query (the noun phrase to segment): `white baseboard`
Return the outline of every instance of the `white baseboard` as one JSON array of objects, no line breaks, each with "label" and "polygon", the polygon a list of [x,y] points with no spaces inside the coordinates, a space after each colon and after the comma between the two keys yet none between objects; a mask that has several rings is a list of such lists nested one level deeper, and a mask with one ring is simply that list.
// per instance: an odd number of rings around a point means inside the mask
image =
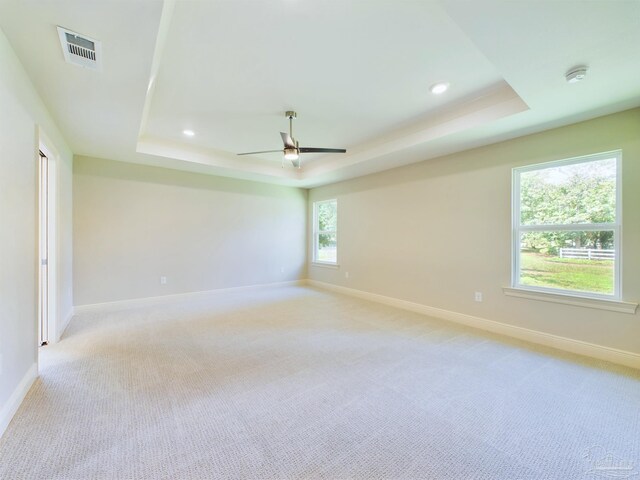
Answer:
[{"label": "white baseboard", "polygon": [[503,323],[483,318],[447,310],[354,289],[312,280],[307,280],[308,285],[335,292],[340,293],[442,319],[515,338],[581,355],[587,356],[634,368],[640,369],[640,354],[603,346]]},{"label": "white baseboard", "polygon": [[104,313],[126,309],[150,306],[165,305],[178,301],[190,299],[205,298],[212,295],[267,288],[272,287],[297,286],[306,284],[306,280],[296,280],[292,281],[279,282],[263,284],[217,289],[205,291],[191,292],[152,297],[147,297],[94,304],[74,306],[73,311],[73,315],[89,313]]},{"label": "white baseboard", "polygon": [[37,362],[31,366],[18,385],[4,406],[0,410],[0,438],[1,438],[12,419],[38,375],[38,369]]},{"label": "white baseboard", "polygon": [[70,321],[74,314],[74,310],[73,307],[72,307],[64,318],[56,333],[56,342],[59,342],[63,335],[70,322]]}]

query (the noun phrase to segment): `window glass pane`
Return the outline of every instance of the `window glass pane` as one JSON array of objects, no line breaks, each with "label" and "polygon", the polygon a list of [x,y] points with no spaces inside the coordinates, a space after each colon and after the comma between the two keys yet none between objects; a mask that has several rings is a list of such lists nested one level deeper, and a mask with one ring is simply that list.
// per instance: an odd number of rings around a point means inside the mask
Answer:
[{"label": "window glass pane", "polygon": [[603,294],[614,294],[614,231],[544,231],[542,232],[529,232],[521,234],[519,284],[524,285]]},{"label": "window glass pane", "polygon": [[539,169],[520,173],[520,209],[522,225],[600,223],[614,223],[616,207],[616,158]]},{"label": "window glass pane", "polygon": [[337,237],[335,233],[331,234],[318,234],[318,248],[316,261],[337,263]]},{"label": "window glass pane", "polygon": [[317,217],[318,221],[318,231],[337,231],[337,202],[333,202],[319,203],[318,206],[318,213]]}]

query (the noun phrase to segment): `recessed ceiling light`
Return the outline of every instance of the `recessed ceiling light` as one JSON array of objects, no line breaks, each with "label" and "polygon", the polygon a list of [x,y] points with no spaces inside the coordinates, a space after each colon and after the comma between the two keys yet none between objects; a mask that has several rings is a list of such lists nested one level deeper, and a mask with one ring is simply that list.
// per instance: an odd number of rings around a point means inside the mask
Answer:
[{"label": "recessed ceiling light", "polygon": [[438,95],[443,93],[447,91],[449,87],[450,84],[445,82],[441,82],[433,85],[430,88],[431,93]]},{"label": "recessed ceiling light", "polygon": [[187,136],[192,137],[195,135],[195,132],[192,130],[185,129],[187,130],[183,130],[183,134]]}]

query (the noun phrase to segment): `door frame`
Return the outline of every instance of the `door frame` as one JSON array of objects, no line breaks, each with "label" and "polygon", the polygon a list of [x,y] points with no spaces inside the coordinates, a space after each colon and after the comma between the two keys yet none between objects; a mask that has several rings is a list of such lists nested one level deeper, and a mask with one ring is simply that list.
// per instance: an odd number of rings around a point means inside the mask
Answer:
[{"label": "door frame", "polygon": [[58,259],[58,235],[59,231],[57,211],[58,171],[58,155],[52,143],[40,127],[38,129],[38,188],[38,301],[38,336],[37,343],[39,347],[41,343],[40,327],[42,302],[42,269],[41,265],[42,257],[42,234],[43,222],[41,218],[42,208],[40,201],[42,192],[41,175],[40,151],[46,156],[48,173],[47,178],[47,230],[46,234],[47,240],[47,295],[46,316],[47,320],[46,331],[43,336],[48,344],[54,343],[57,338],[58,317],[57,313]]}]

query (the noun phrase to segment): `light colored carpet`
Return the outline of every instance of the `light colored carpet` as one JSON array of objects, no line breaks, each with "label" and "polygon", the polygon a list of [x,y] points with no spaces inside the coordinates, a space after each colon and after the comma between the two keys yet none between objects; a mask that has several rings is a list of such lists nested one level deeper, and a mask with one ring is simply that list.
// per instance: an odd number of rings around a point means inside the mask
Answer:
[{"label": "light colored carpet", "polygon": [[75,316],[63,341],[41,351],[41,374],[0,442],[0,479],[205,479],[209,478],[514,479],[561,479],[608,478],[607,457],[617,461],[619,473],[638,474],[640,467],[640,375],[635,371],[513,341],[385,306],[302,287],[287,287],[218,295],[165,307],[149,307],[108,314]]}]

